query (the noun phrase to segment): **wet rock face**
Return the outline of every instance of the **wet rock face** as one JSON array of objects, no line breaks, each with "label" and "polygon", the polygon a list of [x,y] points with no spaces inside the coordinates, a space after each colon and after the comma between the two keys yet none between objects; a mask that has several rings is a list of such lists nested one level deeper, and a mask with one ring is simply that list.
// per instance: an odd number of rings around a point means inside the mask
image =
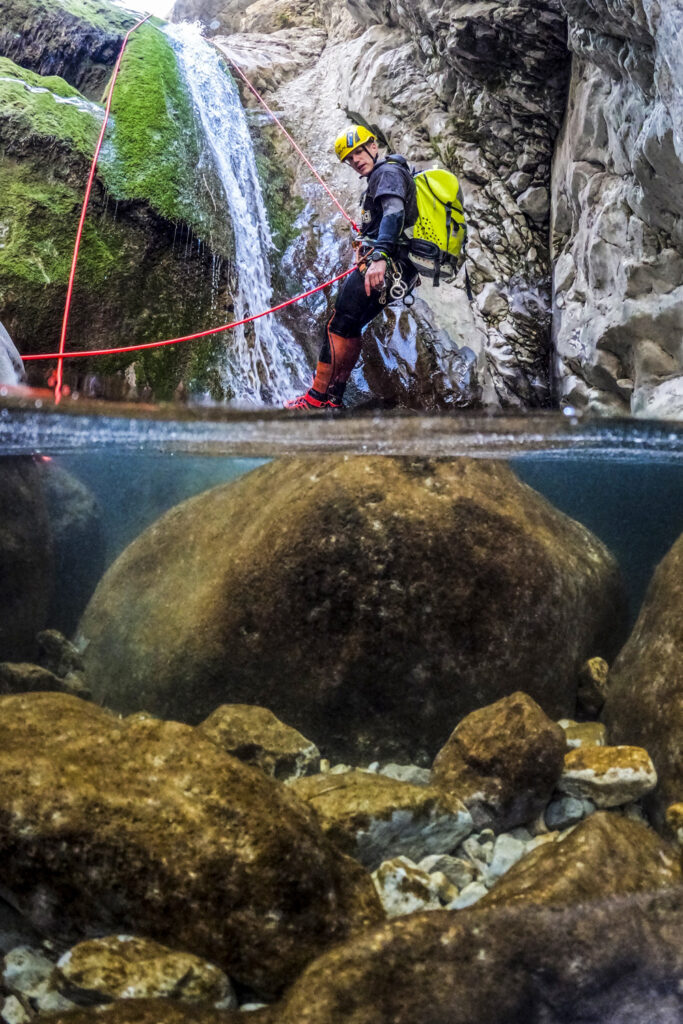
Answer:
[{"label": "wet rock face", "polygon": [[683,324],[683,111],[680,95],[683,70],[680,42],[680,4],[673,0],[638,3],[562,0],[569,16],[569,45],[574,54],[567,116],[556,153],[553,180],[554,336],[560,392],[574,405],[612,414],[680,417],[683,413],[682,359],[679,342]]},{"label": "wet rock face", "polygon": [[391,922],[329,952],[310,966],[292,987],[277,1017],[277,1024],[372,1024],[383,1019],[398,1024],[428,1021],[432,1024],[507,1024],[511,1021],[541,1020],[553,1024],[582,1020],[613,1024],[651,1019],[673,1024],[683,1008],[677,986],[683,967],[680,933],[683,926],[683,895],[678,890],[659,894],[608,900],[563,910],[534,907],[512,907],[425,913]]},{"label": "wet rock face", "polygon": [[[480,5],[466,2],[449,7],[431,0],[408,4],[354,0],[350,9],[364,24],[380,23],[403,31],[402,52],[394,45],[379,74],[360,63],[352,83],[356,92],[347,108],[359,111],[413,158],[429,160],[433,153],[461,178],[471,234],[468,245],[478,318],[485,328],[485,392],[501,405],[535,406],[549,404],[549,349],[550,311],[548,239],[550,161],[565,102],[568,73],[564,13],[558,0]],[[429,289],[423,289],[423,297],[429,302]]]},{"label": "wet rock face", "polygon": [[647,593],[641,612],[631,635],[611,669],[603,716],[611,742],[644,746],[652,758],[659,780],[657,787],[648,799],[648,805],[658,826],[664,826],[667,805],[683,800],[683,754],[681,745],[683,733],[683,537],[681,537],[658,566]]},{"label": "wet rock face", "polygon": [[326,943],[344,937],[350,928],[377,921],[382,915],[370,877],[359,865],[337,852],[322,834],[311,811],[284,788],[222,752],[190,727],[140,716],[123,721],[93,705],[59,694],[29,694],[0,698],[0,848],[3,861],[3,885],[24,915],[44,933],[66,939],[104,931],[143,935],[206,958],[239,981],[272,996]]},{"label": "wet rock face", "polygon": [[[361,119],[379,132],[380,139],[420,167],[432,166],[435,160],[458,174],[464,190],[470,228],[470,268],[477,302],[469,306],[462,281],[435,289],[427,281],[418,293],[424,304],[406,314],[398,307],[373,324],[367,340],[366,379],[375,395],[404,404],[441,408],[456,405],[544,406],[550,402],[550,307],[548,230],[551,153],[564,108],[569,67],[565,19],[559,1],[444,5],[433,0],[410,3],[336,0],[316,6],[328,38],[302,58],[302,37],[318,38],[321,28],[307,25],[291,4],[292,41],[263,21],[259,4],[249,6],[240,21],[222,13],[225,4],[183,0],[182,15],[190,8],[220,32],[248,31],[249,35],[216,36],[217,42],[243,65],[247,50],[247,71],[273,104],[296,119],[297,139],[344,204],[355,217],[362,188],[346,167],[339,167],[331,150],[334,137],[351,121]],[[301,169],[299,158],[285,151],[283,158],[308,205],[302,230],[317,250],[325,243],[325,226],[337,216],[328,199]],[[347,235],[339,222],[335,263],[348,258]],[[463,349],[473,350],[477,367],[469,365]]]},{"label": "wet rock face", "polygon": [[460,723],[435,759],[433,770],[433,782],[447,791],[458,795],[472,813],[475,828],[491,827],[500,832],[533,820],[544,808],[561,773],[566,745],[565,733],[525,693],[516,693],[490,706],[473,712]]},{"label": "wet rock face", "polygon": [[0,322],[0,384],[18,385],[26,379],[21,358],[19,353],[4,325]]},{"label": "wet rock face", "polygon": [[33,657],[37,652],[36,633],[45,627],[54,584],[53,547],[47,511],[42,491],[40,470],[31,458],[6,458],[0,460],[0,597],[0,660],[16,661]]},{"label": "wet rock face", "polygon": [[259,703],[305,734],[333,760],[393,759],[405,763],[429,763],[462,715],[522,687],[553,716],[566,715],[575,702],[576,672],[587,656],[612,644],[621,627],[621,591],[616,564],[603,545],[584,528],[556,511],[501,464],[465,459],[440,462],[331,456],[271,463],[229,485],[218,487],[172,509],[131,545],[103,578],[78,628],[88,678],[97,699],[121,711],[145,710],[198,723],[220,703]]},{"label": "wet rock face", "polygon": [[[93,99],[99,100],[117,57],[126,30],[136,22],[132,16],[116,9],[87,3],[81,7],[80,13],[70,11],[68,3],[63,5],[45,0],[0,0],[0,55],[8,57],[23,66],[42,75],[58,75]],[[87,16],[99,18],[100,24],[93,24]]]}]

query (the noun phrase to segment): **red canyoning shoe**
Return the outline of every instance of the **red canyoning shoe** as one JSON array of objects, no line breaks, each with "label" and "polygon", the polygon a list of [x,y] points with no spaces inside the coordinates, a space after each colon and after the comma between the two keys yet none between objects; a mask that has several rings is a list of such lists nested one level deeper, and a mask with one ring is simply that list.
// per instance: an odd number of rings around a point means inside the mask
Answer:
[{"label": "red canyoning shoe", "polygon": [[317,411],[331,408],[327,396],[321,396],[311,388],[305,394],[288,400],[284,402],[284,409],[300,411]]}]

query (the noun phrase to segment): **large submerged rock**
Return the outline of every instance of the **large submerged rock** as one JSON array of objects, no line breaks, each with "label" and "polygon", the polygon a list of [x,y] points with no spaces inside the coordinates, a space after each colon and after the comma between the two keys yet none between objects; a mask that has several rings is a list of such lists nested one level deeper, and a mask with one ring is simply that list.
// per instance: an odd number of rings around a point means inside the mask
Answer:
[{"label": "large submerged rock", "polygon": [[435,759],[433,767],[433,784],[461,797],[471,814],[476,828],[492,827],[496,831],[504,831],[531,821],[544,809],[561,774],[566,741],[562,728],[550,719],[535,702],[523,693],[515,693],[490,706],[474,711],[461,721]]},{"label": "large submerged rock", "polygon": [[682,535],[656,569],[638,619],[631,635],[611,670],[603,715],[611,743],[639,744],[648,751],[656,769],[659,781],[657,787],[647,800],[659,828],[664,826],[667,806],[683,800],[683,537]]},{"label": "large submerged rock", "polygon": [[677,850],[645,824],[618,815],[600,811],[581,821],[565,839],[541,845],[517,862],[482,900],[482,905],[522,904],[567,905],[601,900],[608,896],[631,893],[649,893],[658,889],[674,888],[681,885],[681,871]]},{"label": "large submerged rock", "polygon": [[79,641],[96,698],[120,711],[146,710],[196,723],[224,702],[261,703],[312,739],[327,757],[359,761],[379,756],[405,762],[430,761],[462,716],[521,687],[556,718],[574,709],[576,673],[586,657],[608,648],[620,630],[621,583],[613,557],[584,527],[561,514],[500,464],[469,460],[434,462],[381,458],[326,457],[277,462],[175,507],[146,531],[121,555],[99,586],[79,626]]},{"label": "large submerged rock", "polygon": [[53,568],[54,561],[52,540],[38,466],[29,458],[0,458],[0,595],[0,661],[9,660],[17,661],[33,657],[37,652],[36,634],[46,626],[54,582]]},{"label": "large submerged rock", "polygon": [[323,836],[312,812],[285,788],[219,750],[192,727],[142,716],[123,721],[98,707],[61,694],[30,694],[0,698],[0,851],[3,887],[14,903],[42,933],[64,939],[111,932],[136,933],[209,959],[237,980],[269,995],[278,992],[325,944],[345,938],[351,928],[377,921],[382,915],[369,875],[355,862],[338,852]]},{"label": "large submerged rock", "polygon": [[679,985],[683,970],[683,947],[679,939],[683,925],[683,892],[679,889],[659,893],[609,899],[562,909],[527,906],[423,913],[392,921],[330,951],[312,964],[297,981],[272,1019],[273,1024],[412,1024],[420,1020],[434,1024],[509,1024],[513,1021],[542,1021],[547,1024],[590,1021],[605,1024],[652,1021],[661,1024],[678,1022],[683,1005]]}]

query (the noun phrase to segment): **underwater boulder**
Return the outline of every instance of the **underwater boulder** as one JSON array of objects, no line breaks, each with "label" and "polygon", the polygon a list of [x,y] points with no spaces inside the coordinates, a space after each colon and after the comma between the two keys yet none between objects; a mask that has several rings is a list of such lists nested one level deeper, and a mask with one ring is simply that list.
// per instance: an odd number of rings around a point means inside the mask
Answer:
[{"label": "underwater boulder", "polygon": [[91,490],[75,476],[51,460],[40,464],[41,479],[50,522],[55,558],[55,590],[49,616],[50,626],[70,636],[76,628],[80,617],[105,568],[105,542],[100,505]]},{"label": "underwater boulder", "polygon": [[681,1002],[677,986],[683,971],[683,890],[678,889],[562,908],[529,906],[478,908],[457,911],[437,910],[392,920],[328,951],[311,964],[288,992],[273,1020],[280,1024],[416,1024],[507,1024],[522,1022],[623,1024],[627,1021],[678,1021]]},{"label": "underwater boulder", "polygon": [[681,871],[678,851],[647,825],[613,812],[598,811],[579,823],[563,838],[540,845],[519,860],[481,901],[481,906],[530,903],[551,906],[568,905],[602,900],[609,896],[652,892],[658,889],[672,888],[681,884]]},{"label": "underwater boulder", "polygon": [[20,661],[32,658],[37,651],[36,634],[46,626],[54,584],[53,545],[39,469],[32,458],[0,458],[0,605],[0,661]]},{"label": "underwater boulder", "polygon": [[316,746],[297,731],[282,722],[266,708],[252,705],[233,704],[220,706],[203,722],[198,726],[198,732],[218,745],[222,750],[245,763],[250,764],[280,781],[316,773],[320,766],[320,753]]},{"label": "underwater boulder", "polygon": [[657,567],[632,633],[611,669],[602,716],[611,744],[638,744],[646,749],[652,758],[660,782],[645,802],[657,827],[665,827],[666,810],[669,805],[683,800],[683,534]]},{"label": "underwater boulder", "polygon": [[197,724],[222,703],[261,704],[312,740],[328,758],[359,763],[377,758],[428,764],[464,714],[522,688],[553,718],[574,711],[578,670],[587,657],[608,651],[621,630],[622,590],[616,562],[601,542],[584,527],[557,511],[502,464],[466,458],[446,461],[328,456],[273,462],[229,484],[212,489],[171,509],[126,549],[101,581],[80,623],[77,640],[96,699],[123,713],[141,709]]},{"label": "underwater boulder", "polygon": [[17,907],[40,932],[66,941],[112,932],[142,935],[209,960],[237,981],[265,995],[277,994],[326,944],[345,938],[351,929],[381,920],[382,912],[370,877],[359,864],[341,854],[324,836],[312,811],[284,787],[226,754],[191,727],[140,715],[124,720],[96,706],[63,694],[27,694],[0,698],[0,855],[3,887]]},{"label": "underwater boulder", "polygon": [[536,702],[519,691],[491,705],[473,712],[461,721],[437,756],[433,766],[433,783],[444,790],[459,796],[471,813],[475,828],[491,827],[496,831],[503,831],[532,821],[544,809],[561,774],[567,744],[563,729],[546,715]]}]

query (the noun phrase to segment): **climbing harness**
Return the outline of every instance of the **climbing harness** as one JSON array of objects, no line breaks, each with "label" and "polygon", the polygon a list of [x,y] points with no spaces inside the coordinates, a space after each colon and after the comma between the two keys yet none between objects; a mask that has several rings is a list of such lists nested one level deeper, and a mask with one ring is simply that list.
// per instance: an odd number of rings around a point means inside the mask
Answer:
[{"label": "climbing harness", "polygon": [[408,309],[413,305],[415,300],[413,291],[421,282],[417,272],[412,282],[406,281],[402,268],[392,257],[377,248],[373,240],[363,236],[356,236],[352,241],[352,245],[358,256],[357,268],[364,278],[374,253],[380,252],[387,265],[385,284],[380,293],[379,302],[383,306],[390,302],[402,301]]}]

